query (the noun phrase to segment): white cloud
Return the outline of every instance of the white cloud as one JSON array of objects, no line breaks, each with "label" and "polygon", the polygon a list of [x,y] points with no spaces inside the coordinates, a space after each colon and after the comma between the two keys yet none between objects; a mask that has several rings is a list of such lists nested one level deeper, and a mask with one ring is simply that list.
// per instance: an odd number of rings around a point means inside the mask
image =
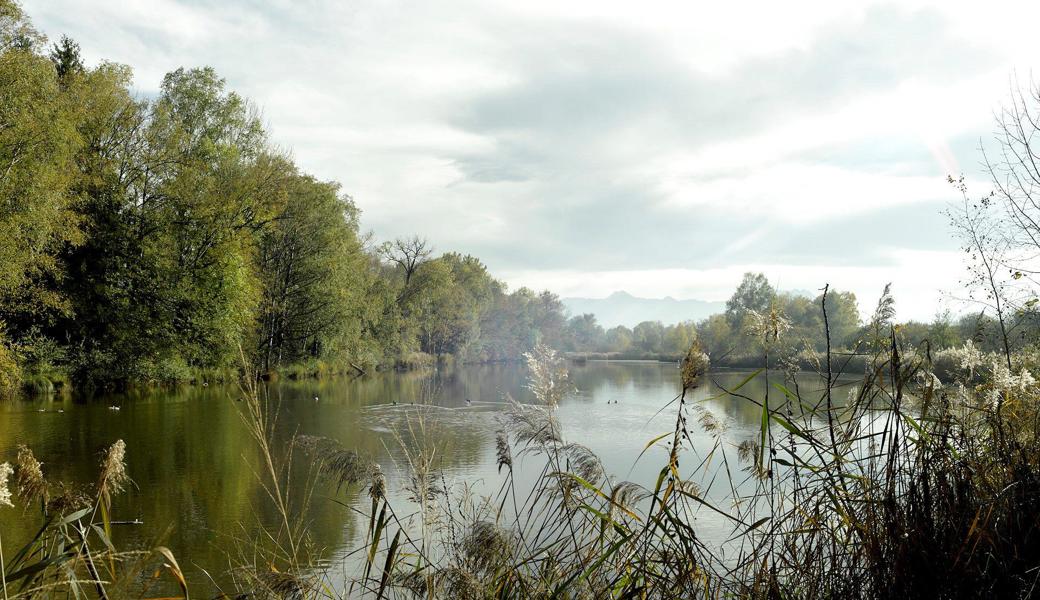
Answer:
[{"label": "white cloud", "polygon": [[773,165],[753,171],[705,180],[674,180],[663,186],[670,205],[683,208],[694,208],[708,206],[724,206],[725,210],[755,218],[774,219],[789,222],[824,221],[837,217],[877,211],[894,206],[919,202],[934,202],[949,196],[950,188],[940,177],[906,176],[858,171],[826,165],[791,162]]},{"label": "white cloud", "polygon": [[[978,178],[977,155],[964,145],[989,135],[993,110],[1004,97],[1014,68],[1027,80],[1040,40],[1032,31],[1040,17],[1040,4],[947,2],[939,0],[759,3],[630,2],[617,0],[503,2],[466,0],[411,3],[393,0],[287,2],[136,0],[119,3],[35,0],[25,7],[43,30],[54,37],[65,32],[81,42],[87,60],[108,59],[133,65],[141,91],[154,94],[164,72],[180,66],[213,65],[238,90],[261,106],[279,144],[291,148],[301,166],[323,178],[339,180],[363,209],[363,224],[383,238],[420,231],[440,249],[475,253],[511,282],[548,286],[563,294],[604,295],[620,288],[649,295],[725,298],[744,270],[764,270],[787,287],[814,289],[826,280],[872,298],[889,277],[906,309],[931,314],[936,288],[956,286],[956,260],[940,242],[923,251],[919,242],[853,231],[843,247],[814,248],[812,240],[840,238],[818,234],[853,214],[871,218],[876,227],[906,219],[953,195],[943,178],[952,171]],[[829,254],[832,259],[785,266],[773,264],[777,234],[796,226],[800,238],[786,241],[786,254]],[[691,257],[716,260],[732,255],[740,262],[690,267]]]}]

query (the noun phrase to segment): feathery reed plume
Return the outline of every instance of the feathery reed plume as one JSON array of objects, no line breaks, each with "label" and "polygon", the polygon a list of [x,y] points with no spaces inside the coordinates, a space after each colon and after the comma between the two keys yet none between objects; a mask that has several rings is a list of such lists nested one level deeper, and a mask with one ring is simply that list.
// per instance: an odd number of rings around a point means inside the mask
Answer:
[{"label": "feathery reed plume", "polygon": [[708,355],[704,353],[699,342],[695,341],[691,346],[682,362],[681,375],[681,381],[683,388],[688,390],[697,386],[703,376],[708,370],[710,363]]},{"label": "feathery reed plume", "polygon": [[462,600],[478,600],[486,597],[485,591],[480,581],[473,572],[455,566],[444,569],[439,575],[443,582],[445,595],[442,597]]},{"label": "feathery reed plume", "polygon": [[259,573],[251,573],[251,575],[261,588],[260,592],[265,592],[271,597],[283,600],[304,600],[315,587],[314,583],[306,579],[290,573],[274,571]]},{"label": "feathery reed plume", "polygon": [[698,421],[703,431],[716,439],[725,434],[728,428],[726,422],[719,419],[712,412],[700,405],[693,407],[698,414]]},{"label": "feathery reed plume", "polygon": [[18,495],[26,505],[33,502],[40,502],[45,506],[49,500],[49,493],[47,484],[42,471],[42,464],[35,457],[31,450],[26,445],[19,445],[17,450],[16,467],[16,482]]},{"label": "feathery reed plume", "polygon": [[126,443],[120,438],[109,447],[103,455],[98,483],[98,494],[105,506],[109,506],[111,502],[111,497],[122,492],[131,481],[126,471],[125,458]]},{"label": "feathery reed plume", "polygon": [[555,473],[558,485],[557,491],[561,494],[565,504],[569,505],[575,498],[575,493],[581,494],[585,487],[579,484],[579,479],[594,486],[598,484],[605,472],[597,456],[588,448],[580,444],[570,443],[559,448],[554,454],[553,459],[559,462],[562,458],[566,461],[561,467],[562,472]]},{"label": "feathery reed plume", "polygon": [[985,355],[975,346],[973,341],[969,338],[962,347],[950,349],[949,354],[958,364],[960,368],[968,372],[967,382],[973,381],[975,377],[976,369],[985,364]]},{"label": "feathery reed plume", "polygon": [[417,598],[430,597],[428,592],[431,578],[423,570],[417,569],[404,572],[396,571],[393,578],[394,584],[399,587],[409,591]]},{"label": "feathery reed plume", "polygon": [[500,474],[503,466],[507,467],[512,472],[513,464],[512,455],[507,436],[503,429],[496,430],[496,455],[498,470]]},{"label": "feathery reed plume", "polygon": [[623,481],[614,486],[611,491],[611,503],[627,508],[631,506],[652,494],[639,484],[629,481]]},{"label": "feathery reed plume", "polygon": [[561,454],[566,457],[568,470],[588,482],[594,485],[598,484],[604,475],[604,469],[600,460],[588,447],[575,443],[569,443],[561,448]]},{"label": "feathery reed plume", "polygon": [[557,446],[562,440],[561,427],[554,413],[546,407],[520,404],[514,401],[507,412],[507,419],[516,441],[524,446],[524,450],[538,451]]},{"label": "feathery reed plume", "polygon": [[530,372],[529,387],[541,404],[551,409],[555,408],[566,394],[572,389],[569,380],[569,375],[564,358],[551,348],[539,343],[532,351],[524,354]]},{"label": "feathery reed plume", "polygon": [[741,462],[748,463],[747,469],[758,479],[766,479],[768,472],[763,462],[763,454],[761,450],[761,444],[756,440],[744,440],[737,446],[738,454],[738,458]]},{"label": "feathery reed plume", "polygon": [[65,515],[87,507],[91,504],[91,497],[81,489],[71,487],[62,482],[58,482],[56,487],[58,488],[58,493],[49,500],[46,505],[46,512],[61,515]]},{"label": "feathery reed plume", "polygon": [[878,329],[890,323],[895,316],[895,302],[891,292],[891,283],[887,283],[884,289],[871,320],[871,327]]},{"label": "feathery reed plume", "polygon": [[638,503],[644,499],[650,497],[652,494],[642,486],[630,481],[624,481],[612,487],[610,495],[609,516],[610,520],[617,520],[620,515],[624,512],[631,513],[631,509]]},{"label": "feathery reed plume", "polygon": [[408,482],[404,486],[409,493],[409,500],[426,506],[440,495],[446,493],[440,483],[439,476],[435,470],[432,457],[421,449],[413,457],[409,457],[410,469]]},{"label": "feathery reed plume", "polygon": [[318,470],[322,475],[335,481],[338,489],[345,485],[358,483],[367,479],[371,476],[373,469],[373,463],[360,456],[356,451],[343,448],[340,443],[332,439],[318,436],[301,435],[295,438],[295,442],[298,447],[318,462]]},{"label": "feathery reed plume", "polygon": [[774,304],[766,313],[760,313],[754,310],[749,310],[746,328],[746,333],[751,336],[760,338],[768,344],[773,344],[779,341],[784,334],[791,328],[791,324],[779,305]]},{"label": "feathery reed plume", "polygon": [[11,499],[12,495],[8,485],[8,480],[14,471],[10,464],[6,462],[0,464],[0,506],[14,507]]},{"label": "feathery reed plume", "polygon": [[492,571],[510,558],[513,554],[513,540],[511,535],[505,530],[486,520],[481,520],[472,525],[468,534],[463,541],[463,551],[471,563],[477,570]]},{"label": "feathery reed plume", "polygon": [[386,478],[382,472],[381,468],[378,464],[374,464],[370,474],[370,481],[368,491],[370,498],[375,502],[386,498]]},{"label": "feathery reed plume", "polygon": [[702,492],[698,484],[688,479],[683,479],[676,482],[676,487],[683,492],[690,496],[697,498],[701,496]]},{"label": "feathery reed plume", "polygon": [[741,442],[738,446],[738,459],[744,462],[750,462],[759,455],[759,446],[757,441],[748,439]]}]

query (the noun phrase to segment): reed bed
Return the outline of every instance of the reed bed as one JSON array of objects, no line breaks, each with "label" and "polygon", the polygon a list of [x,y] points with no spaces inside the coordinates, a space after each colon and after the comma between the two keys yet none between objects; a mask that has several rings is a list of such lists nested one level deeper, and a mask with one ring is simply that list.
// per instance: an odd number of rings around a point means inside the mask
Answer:
[{"label": "reed bed", "polygon": [[122,440],[117,440],[100,454],[97,479],[95,484],[77,487],[49,480],[31,450],[24,446],[19,446],[14,466],[9,463],[0,464],[0,510],[22,510],[26,519],[38,514],[41,525],[33,539],[14,554],[6,554],[0,550],[0,586],[5,600],[28,598],[95,598],[108,599],[150,596],[156,589],[174,587],[188,597],[187,583],[176,559],[167,548],[159,546],[146,550],[117,550],[111,542],[112,521],[110,515],[112,498],[125,490],[132,482],[126,470],[125,457],[126,447]]},{"label": "reed bed", "polygon": [[[814,362],[824,386],[818,391],[802,390],[794,376],[797,362],[781,354],[787,319],[777,310],[753,317],[748,332],[761,350],[761,365],[787,365],[787,370],[759,369],[717,397],[753,404],[762,421],[753,438],[736,439],[726,422],[690,393],[710,381],[710,360],[694,343],[678,370],[682,392],[666,404],[674,426],[646,443],[645,454],[662,447],[664,459],[651,486],[614,479],[592,450],[566,437],[556,409],[571,388],[565,359],[544,346],[527,356],[534,404],[510,402],[499,418],[494,447],[499,476],[492,493],[477,493],[469,482],[448,483],[440,470],[434,388],[425,386],[417,406],[399,414],[391,438],[406,502],[389,501],[387,467],[332,440],[292,432],[290,444],[279,446],[273,401],[251,377],[243,387],[242,418],[263,458],[257,475],[281,519],[256,539],[242,535],[242,550],[230,558],[234,589],[222,589],[223,596],[267,598],[822,598],[1027,598],[1035,595],[1040,571],[1040,415],[1033,354],[1000,357],[982,354],[971,344],[943,356],[944,379],[939,379],[928,347],[910,348],[894,328],[891,297],[883,296],[855,359],[828,351]],[[143,597],[152,581],[141,566],[156,561],[187,598],[188,588],[170,552],[118,553],[107,541],[107,505],[130,481],[120,467],[125,449],[118,441],[104,455],[97,484],[89,490],[70,490],[47,481],[29,449],[20,449],[14,473],[15,495],[5,496],[8,470],[0,466],[0,502],[39,507],[46,524],[36,540],[4,564],[3,588],[7,597]],[[312,492],[289,494],[300,481],[311,487],[364,489],[368,499],[343,505],[365,523],[364,543],[334,562],[308,539],[307,514]],[[705,539],[698,531],[698,517],[708,515],[729,524],[731,535],[724,541]],[[767,381],[765,396],[747,396],[744,386],[759,377]],[[535,477],[514,477],[521,466],[540,470]],[[851,365],[861,377],[853,388],[845,384]]]},{"label": "reed bed", "polygon": [[[369,552],[384,566],[378,578],[359,587],[377,597],[476,598],[936,598],[1031,597],[1040,573],[1040,542],[1036,506],[1040,499],[1037,388],[1023,355],[1013,372],[1001,357],[983,355],[970,344],[943,359],[947,383],[940,382],[928,347],[912,348],[901,340],[892,322],[893,304],[886,292],[871,321],[872,336],[856,349],[856,359],[828,352],[815,363],[825,386],[815,393],[800,390],[793,371],[758,370],[723,395],[754,404],[762,416],[757,438],[736,443],[727,433],[727,423],[700,403],[688,401],[688,392],[706,383],[709,361],[695,344],[681,364],[682,393],[668,405],[675,415],[673,430],[647,443],[665,446],[667,457],[652,487],[612,479],[589,448],[564,438],[555,408],[569,388],[563,359],[543,347],[528,357],[536,405],[511,404],[494,442],[502,483],[497,495],[478,499],[453,497],[450,489],[438,491],[444,518],[414,538],[404,523],[394,533],[373,531]],[[775,355],[788,325],[782,313],[771,311],[753,320],[748,332],[760,343],[762,365],[792,364],[788,357]],[[731,523],[732,535],[724,544],[706,541],[697,533],[696,518],[707,513]],[[532,489],[518,489],[512,475],[517,456],[540,456],[543,468]],[[766,378],[765,397],[744,396],[743,387],[754,378]],[[707,455],[696,452],[692,441],[705,435],[713,442]],[[863,377],[852,389],[843,384],[851,364]]]}]

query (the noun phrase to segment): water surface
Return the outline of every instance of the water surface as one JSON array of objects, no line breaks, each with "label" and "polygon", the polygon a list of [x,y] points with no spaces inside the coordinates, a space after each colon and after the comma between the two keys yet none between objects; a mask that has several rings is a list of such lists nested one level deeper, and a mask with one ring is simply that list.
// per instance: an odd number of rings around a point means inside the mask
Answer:
[{"label": "water surface", "polygon": [[[276,516],[256,475],[260,467],[258,453],[240,417],[239,390],[229,385],[146,391],[87,399],[65,397],[0,403],[0,460],[13,460],[17,444],[30,445],[51,479],[80,484],[93,482],[101,450],[119,438],[126,441],[128,470],[136,485],[114,502],[113,519],[142,523],[116,526],[114,536],[117,547],[151,547],[159,542],[172,548],[195,585],[207,586],[206,571],[219,578],[240,541],[255,536],[257,520],[271,524]],[[388,478],[391,501],[403,506],[403,454],[394,431],[406,426],[414,402],[432,402],[428,426],[437,448],[437,464],[447,484],[467,482],[481,489],[497,489],[502,480],[495,462],[495,436],[507,398],[534,402],[525,384],[526,371],[521,365],[463,366],[429,376],[419,373],[387,373],[362,378],[270,383],[268,395],[278,408],[276,444],[284,444],[294,434],[329,436],[379,462]],[[562,402],[559,411],[566,441],[584,444],[600,456],[609,475],[651,486],[664,462],[666,448],[656,446],[635,462],[650,440],[672,429],[675,421],[675,397],[681,392],[676,364],[645,362],[591,362],[570,367],[576,390]],[[309,513],[314,539],[333,557],[354,547],[367,524],[338,503],[368,503],[363,489],[319,486]],[[708,382],[692,394],[726,425],[726,448],[757,436],[762,410],[746,399],[726,395]],[[27,539],[39,524],[37,512],[0,508],[5,551]],[[695,525],[702,539],[725,539],[733,530],[723,519],[706,512]],[[714,373],[710,378],[727,389],[745,380],[747,372]],[[767,385],[761,376],[740,390],[747,397],[762,398]],[[715,441],[700,431],[694,437],[698,460],[708,453]],[[533,458],[517,457],[516,470],[530,481]],[[800,377],[804,392],[822,387],[818,377]],[[722,500],[726,489],[708,489],[708,494]]]}]

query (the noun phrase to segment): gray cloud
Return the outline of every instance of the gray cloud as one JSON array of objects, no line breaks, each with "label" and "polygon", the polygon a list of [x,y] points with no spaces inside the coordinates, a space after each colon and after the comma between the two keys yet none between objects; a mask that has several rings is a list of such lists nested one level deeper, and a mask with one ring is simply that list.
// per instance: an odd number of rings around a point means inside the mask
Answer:
[{"label": "gray cloud", "polygon": [[[143,94],[157,88],[163,72],[182,66],[212,64],[237,89],[262,106],[278,141],[292,148],[300,164],[320,177],[340,180],[363,208],[363,222],[382,238],[418,232],[428,235],[439,249],[474,253],[496,271],[709,269],[771,262],[832,268],[890,265],[894,251],[951,249],[941,209],[945,171],[919,132],[864,131],[846,116],[835,117],[829,132],[778,131],[783,127],[860,105],[856,117],[880,123],[894,121],[893,106],[872,100],[913,87],[943,87],[1003,68],[1007,57],[960,34],[943,9],[908,11],[888,5],[849,11],[772,52],[744,53],[724,65],[682,54],[672,40],[652,27],[637,27],[622,18],[572,18],[535,7],[525,12],[488,0],[421,3],[313,0],[290,2],[137,0],[126,7],[108,5],[88,8],[61,0],[43,0],[28,10],[49,34],[69,33],[83,44],[87,59],[124,61],[135,68]],[[988,130],[954,124],[939,136],[962,172],[977,173],[978,141]],[[849,188],[875,178],[888,178],[878,194],[898,188],[903,176],[915,184],[935,178],[939,189],[892,201],[849,200]],[[811,186],[797,178],[820,166],[835,180],[833,196],[824,184],[823,202],[842,207],[818,217],[797,201]],[[712,10],[701,17],[719,30],[732,29],[736,40],[748,24],[734,19],[712,23]],[[794,173],[771,186],[760,181],[762,172]],[[788,203],[795,208],[774,210],[769,203]],[[771,138],[772,147],[758,146],[761,137]],[[636,12],[662,9],[634,5]],[[787,30],[778,22],[775,37]]]},{"label": "gray cloud", "polygon": [[[510,52],[502,70],[516,82],[500,90],[463,99],[449,119],[456,127],[491,140],[490,149],[450,155],[466,180],[483,184],[529,182],[532,189],[525,212],[515,217],[514,228],[527,234],[526,243],[472,245],[471,249],[501,268],[556,268],[562,263],[583,269],[720,266],[761,259],[838,264],[876,264],[884,250],[901,245],[921,249],[947,247],[945,222],[934,204],[892,208],[871,216],[795,227],[772,228],[740,251],[719,254],[735,240],[763,227],[756,217],[730,211],[724,206],[687,209],[665,208],[654,178],[629,172],[657,151],[690,151],[757,132],[794,115],[826,111],[865,94],[880,92],[909,80],[938,81],[992,64],[988,53],[947,33],[942,18],[933,12],[904,13],[894,9],[873,9],[859,23],[826,33],[803,49],[751,61],[723,74],[707,75],[682,62],[651,37],[599,26],[542,26],[535,32],[520,29],[508,33]],[[922,141],[909,137],[899,140],[876,139],[815,150],[797,158],[869,171],[889,171],[943,177]],[[882,234],[847,245],[848,232],[864,226],[879,227]],[[720,172],[703,175],[702,181],[737,173]]]},{"label": "gray cloud", "polygon": [[651,36],[596,26],[540,27],[536,36],[512,32],[510,61],[502,68],[518,82],[499,91],[467,100],[452,122],[466,131],[491,137],[496,143],[493,152],[454,156],[465,174],[477,181],[542,179],[571,169],[608,170],[615,166],[603,149],[615,150],[623,160],[633,156],[618,146],[631,136],[640,138],[639,150],[658,145],[696,149],[712,142],[751,134],[792,114],[826,110],[859,95],[881,91],[908,80],[938,80],[974,71],[993,62],[987,52],[947,33],[942,17],[933,12],[904,13],[892,8],[874,8],[857,24],[828,32],[806,48],[746,62],[730,72],[707,76],[671,53]]}]

